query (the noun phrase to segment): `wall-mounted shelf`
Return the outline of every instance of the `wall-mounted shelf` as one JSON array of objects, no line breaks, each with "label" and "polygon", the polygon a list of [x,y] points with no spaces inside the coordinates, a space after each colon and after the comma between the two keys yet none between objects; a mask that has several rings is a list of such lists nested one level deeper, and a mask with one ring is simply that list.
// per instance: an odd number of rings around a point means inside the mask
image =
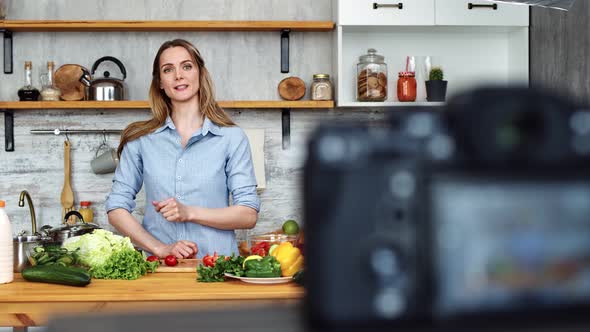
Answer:
[{"label": "wall-mounted shelf", "polygon": [[[48,109],[149,109],[149,105],[148,101],[136,100],[134,101],[27,101],[23,102],[19,101],[0,101],[0,109],[23,110]],[[282,109],[286,108],[293,109],[318,108],[334,108],[334,101],[320,101],[304,100],[302,101],[219,101],[219,105],[223,108],[234,109],[238,108],[249,109]]]},{"label": "wall-mounted shelf", "polygon": [[[149,109],[149,105],[148,101],[28,101],[24,102],[18,101],[0,101],[0,111],[4,111],[5,121],[5,151],[14,151],[14,122],[13,117],[14,111],[36,110],[43,109],[134,109],[138,110],[143,109]],[[220,101],[219,103],[222,108],[233,109],[260,109],[272,111],[280,109],[282,113],[282,131],[283,149],[287,149],[290,144],[290,113],[291,109],[328,109],[334,107],[334,101],[320,101],[304,100],[302,101]]]},{"label": "wall-mounted shelf", "polygon": [[[280,53],[281,73],[289,73],[289,37],[291,31],[306,32],[312,31],[325,32],[333,30],[335,25],[333,21],[97,21],[75,20],[0,20],[0,31],[4,36],[4,73],[9,74],[13,73],[13,32],[94,32],[125,31],[157,31],[161,32],[172,31],[271,31],[280,32]],[[77,102],[0,102],[0,109],[5,113],[5,125],[6,151],[14,151],[13,124],[13,110],[49,109],[146,109],[150,107],[147,101],[94,102],[93,101]],[[300,108],[334,108],[334,102],[296,101],[228,101],[219,103],[222,108],[282,109],[283,148],[288,148],[290,139],[290,110]]]},{"label": "wall-mounted shelf", "polygon": [[12,49],[13,39],[13,32],[98,32],[121,31],[157,31],[161,32],[172,31],[280,31],[281,67],[281,73],[289,73],[289,36],[291,31],[303,32],[316,31],[331,31],[335,25],[333,21],[94,21],[72,20],[0,20],[0,30],[4,35],[4,73],[9,74],[13,73],[13,53]]},{"label": "wall-mounted shelf", "polygon": [[5,20],[0,22],[0,29],[4,29],[16,32],[88,32],[111,31],[281,31],[284,29],[288,29],[292,31],[331,31],[334,27],[334,22],[330,21],[97,21],[75,20]]}]

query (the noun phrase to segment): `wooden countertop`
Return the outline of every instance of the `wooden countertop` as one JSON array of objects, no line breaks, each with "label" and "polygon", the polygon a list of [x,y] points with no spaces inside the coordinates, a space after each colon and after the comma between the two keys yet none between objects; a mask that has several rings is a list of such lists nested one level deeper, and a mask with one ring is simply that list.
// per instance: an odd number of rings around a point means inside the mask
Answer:
[{"label": "wooden countertop", "polygon": [[188,310],[207,308],[218,308],[257,304],[287,304],[298,303],[304,295],[304,289],[293,282],[285,284],[267,285],[248,284],[241,281],[229,281],[217,283],[204,283],[196,281],[196,273],[152,273],[135,280],[103,280],[93,279],[87,287],[76,287],[42,283],[26,282],[19,274],[15,274],[15,281],[9,284],[0,285],[0,326],[31,326],[44,325],[47,319],[57,315],[93,312],[134,312]]}]

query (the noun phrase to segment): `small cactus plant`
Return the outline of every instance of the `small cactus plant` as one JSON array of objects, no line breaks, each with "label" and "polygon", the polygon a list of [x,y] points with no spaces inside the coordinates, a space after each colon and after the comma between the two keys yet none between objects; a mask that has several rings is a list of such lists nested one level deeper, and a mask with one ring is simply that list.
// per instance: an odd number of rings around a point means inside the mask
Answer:
[{"label": "small cactus plant", "polygon": [[438,67],[433,67],[430,72],[429,75],[429,80],[432,81],[442,81],[444,77],[443,71],[442,68]]}]

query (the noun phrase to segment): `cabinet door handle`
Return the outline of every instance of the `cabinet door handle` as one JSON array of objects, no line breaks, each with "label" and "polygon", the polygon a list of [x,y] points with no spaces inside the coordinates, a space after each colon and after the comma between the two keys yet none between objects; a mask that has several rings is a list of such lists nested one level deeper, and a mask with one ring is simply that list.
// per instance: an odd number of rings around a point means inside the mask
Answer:
[{"label": "cabinet door handle", "polygon": [[498,8],[498,4],[494,3],[495,4],[480,4],[468,3],[468,9],[471,10],[475,8],[489,8],[495,10],[499,9]]},{"label": "cabinet door handle", "polygon": [[391,4],[385,4],[373,3],[373,9],[386,8],[394,8],[403,9],[403,3]]}]

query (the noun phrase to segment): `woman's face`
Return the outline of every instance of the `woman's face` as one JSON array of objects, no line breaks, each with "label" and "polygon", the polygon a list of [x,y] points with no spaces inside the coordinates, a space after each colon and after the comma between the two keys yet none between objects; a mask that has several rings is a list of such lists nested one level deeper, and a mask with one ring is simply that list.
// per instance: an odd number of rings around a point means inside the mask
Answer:
[{"label": "woman's face", "polygon": [[169,48],[162,52],[159,62],[160,80],[160,88],[164,90],[167,96],[174,102],[185,102],[194,98],[198,98],[197,94],[199,89],[199,69],[187,50],[182,47]]}]

